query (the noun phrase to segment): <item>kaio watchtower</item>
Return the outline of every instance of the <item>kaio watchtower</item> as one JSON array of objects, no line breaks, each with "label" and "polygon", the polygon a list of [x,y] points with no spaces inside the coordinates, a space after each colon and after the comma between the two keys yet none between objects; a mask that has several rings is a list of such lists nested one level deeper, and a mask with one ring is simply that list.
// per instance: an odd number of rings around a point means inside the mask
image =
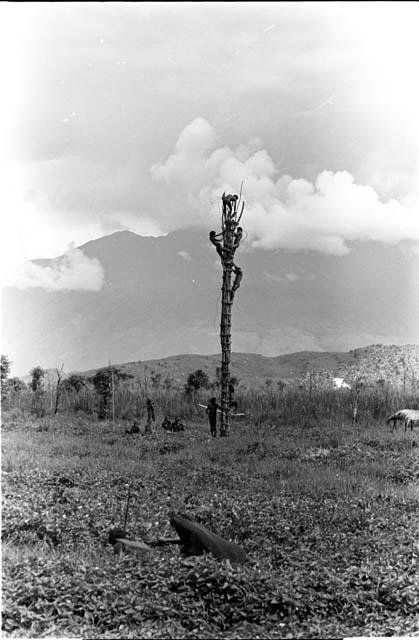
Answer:
[{"label": "kaio watchtower", "polygon": [[230,379],[231,345],[231,315],[233,302],[236,291],[240,286],[243,274],[241,268],[236,265],[234,261],[235,253],[239,246],[243,234],[243,230],[240,224],[245,204],[238,195],[227,195],[223,192],[222,201],[222,232],[210,231],[209,238],[211,242],[215,247],[221,261],[223,269],[222,286],[222,299],[220,333],[222,357],[221,366],[221,423],[220,436],[227,436],[229,426],[232,401]]}]

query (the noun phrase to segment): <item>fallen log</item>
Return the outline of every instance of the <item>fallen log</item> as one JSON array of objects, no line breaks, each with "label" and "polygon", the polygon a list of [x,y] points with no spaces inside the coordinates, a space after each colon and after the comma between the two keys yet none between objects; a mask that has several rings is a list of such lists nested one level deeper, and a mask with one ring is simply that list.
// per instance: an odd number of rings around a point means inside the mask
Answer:
[{"label": "fallen log", "polygon": [[142,553],[152,551],[152,548],[143,542],[137,541],[132,541],[125,538],[118,538],[114,545],[114,554],[121,553]]},{"label": "fallen log", "polygon": [[115,554],[125,549],[140,550],[152,550],[152,548],[175,544],[180,545],[182,541],[178,538],[171,538],[165,537],[152,540],[148,540],[145,542],[144,540],[136,541],[130,540],[126,531],[121,528],[114,528],[109,531],[108,537],[108,541],[114,548]]},{"label": "fallen log", "polygon": [[127,534],[125,530],[121,528],[114,528],[109,531],[108,538],[108,542],[112,545],[114,545],[118,539],[125,538],[127,537]]},{"label": "fallen log", "polygon": [[210,531],[204,526],[195,522],[185,515],[172,513],[170,519],[171,526],[175,529],[179,536],[182,545],[181,552],[185,555],[201,555],[205,552],[209,552],[219,559],[228,559],[234,562],[243,563],[247,561],[247,557],[243,549],[236,544],[226,540]]},{"label": "fallen log", "polygon": [[181,540],[178,538],[158,538],[158,539],[150,541],[147,543],[152,547],[156,547],[170,545],[174,544],[178,545],[182,544]]}]

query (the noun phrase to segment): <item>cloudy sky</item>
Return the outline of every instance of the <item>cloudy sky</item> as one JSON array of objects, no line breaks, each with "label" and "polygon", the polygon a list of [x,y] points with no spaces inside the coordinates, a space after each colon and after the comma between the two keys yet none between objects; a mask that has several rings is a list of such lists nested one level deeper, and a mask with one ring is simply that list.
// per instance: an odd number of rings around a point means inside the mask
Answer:
[{"label": "cloudy sky", "polygon": [[[77,269],[86,274],[90,267],[73,246],[124,228],[145,235],[158,235],[195,224],[205,227],[219,218],[221,192],[237,192],[243,181],[248,245],[254,248],[310,249],[328,254],[345,255],[354,240],[400,243],[419,254],[419,92],[417,80],[419,5],[413,2],[311,3],[108,3],[2,3],[2,64],[7,73],[2,118],[7,155],[1,199],[2,223],[8,241],[2,243],[2,271],[7,283],[30,278],[35,281],[41,274],[22,270],[23,260],[68,254],[66,277],[77,284]],[[93,290],[100,279],[100,264],[90,268]]]}]

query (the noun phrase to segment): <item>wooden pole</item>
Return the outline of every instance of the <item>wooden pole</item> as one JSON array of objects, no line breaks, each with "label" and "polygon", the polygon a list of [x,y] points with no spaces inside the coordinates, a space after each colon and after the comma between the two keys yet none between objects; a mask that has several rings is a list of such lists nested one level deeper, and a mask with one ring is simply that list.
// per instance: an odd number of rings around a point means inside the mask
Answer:
[{"label": "wooden pole", "polygon": [[113,428],[115,425],[115,391],[114,376],[113,367],[112,370],[112,414]]},{"label": "wooden pole", "polygon": [[126,531],[128,516],[129,505],[131,497],[131,491],[129,486],[127,500],[124,518],[124,522],[123,527],[124,531]]},{"label": "wooden pole", "polygon": [[[238,219],[237,203],[239,199],[237,195],[233,196],[223,194],[222,223],[222,232],[218,236],[222,235],[222,244],[217,238],[215,231],[211,231],[210,240],[214,245],[221,260],[223,268],[220,337],[222,357],[221,362],[221,421],[220,436],[224,437],[228,435],[229,427],[231,395],[230,386],[231,340],[231,319],[232,305],[235,291],[239,288],[242,277],[242,272],[234,262],[234,254],[240,243],[242,231],[238,224],[244,209],[244,202]],[[232,276],[234,272],[235,278],[232,285]]]},{"label": "wooden pole", "polygon": [[55,406],[54,415],[56,415],[58,410],[59,399],[61,394],[61,386],[64,364],[63,362],[60,370],[56,369],[57,375],[56,391]]},{"label": "wooden pole", "polygon": [[[222,408],[220,436],[225,437],[229,430],[229,409],[230,395],[229,391],[230,377],[231,345],[231,317],[232,303],[230,299],[231,293],[232,255],[228,249],[232,244],[232,239],[231,224],[226,220],[224,225],[225,229],[223,236],[223,245],[225,253],[223,268],[222,303],[221,313],[220,336],[222,354],[221,365],[221,410]],[[223,211],[223,218],[225,216]]]},{"label": "wooden pole", "polygon": [[111,367],[111,362],[109,359],[109,369],[111,373],[111,384],[112,404],[112,418],[113,428],[115,425],[115,408],[114,387],[114,376],[113,367]]}]

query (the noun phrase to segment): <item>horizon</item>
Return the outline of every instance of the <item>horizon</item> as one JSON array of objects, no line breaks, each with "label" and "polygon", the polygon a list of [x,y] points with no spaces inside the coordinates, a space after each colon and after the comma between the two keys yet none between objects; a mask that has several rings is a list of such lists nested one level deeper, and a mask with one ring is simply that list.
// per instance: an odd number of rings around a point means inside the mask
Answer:
[{"label": "horizon", "polygon": [[[254,352],[231,351],[232,359],[235,356],[257,356],[267,360],[271,360],[304,354],[313,355],[320,355],[350,354],[353,352],[367,350],[376,347],[393,347],[402,349],[406,348],[419,347],[419,343],[395,344],[389,344],[378,343],[374,344],[368,344],[355,347],[346,351],[323,351],[309,350],[295,351],[268,356]],[[145,360],[136,360],[121,362],[112,362],[101,365],[89,367],[83,370],[77,369],[63,370],[63,374],[67,375],[76,374],[81,374],[110,367],[119,367],[138,364],[145,365],[156,362],[177,358],[186,358],[190,357],[205,358],[219,358],[221,354],[221,350],[218,352],[209,354],[195,353],[177,353],[158,358],[153,358]],[[12,377],[18,377],[22,379],[29,377],[29,371],[24,374],[13,373]],[[32,366],[39,366],[47,372],[56,371],[54,367],[44,367],[39,363]],[[12,373],[13,365],[12,361],[10,370]]]}]

